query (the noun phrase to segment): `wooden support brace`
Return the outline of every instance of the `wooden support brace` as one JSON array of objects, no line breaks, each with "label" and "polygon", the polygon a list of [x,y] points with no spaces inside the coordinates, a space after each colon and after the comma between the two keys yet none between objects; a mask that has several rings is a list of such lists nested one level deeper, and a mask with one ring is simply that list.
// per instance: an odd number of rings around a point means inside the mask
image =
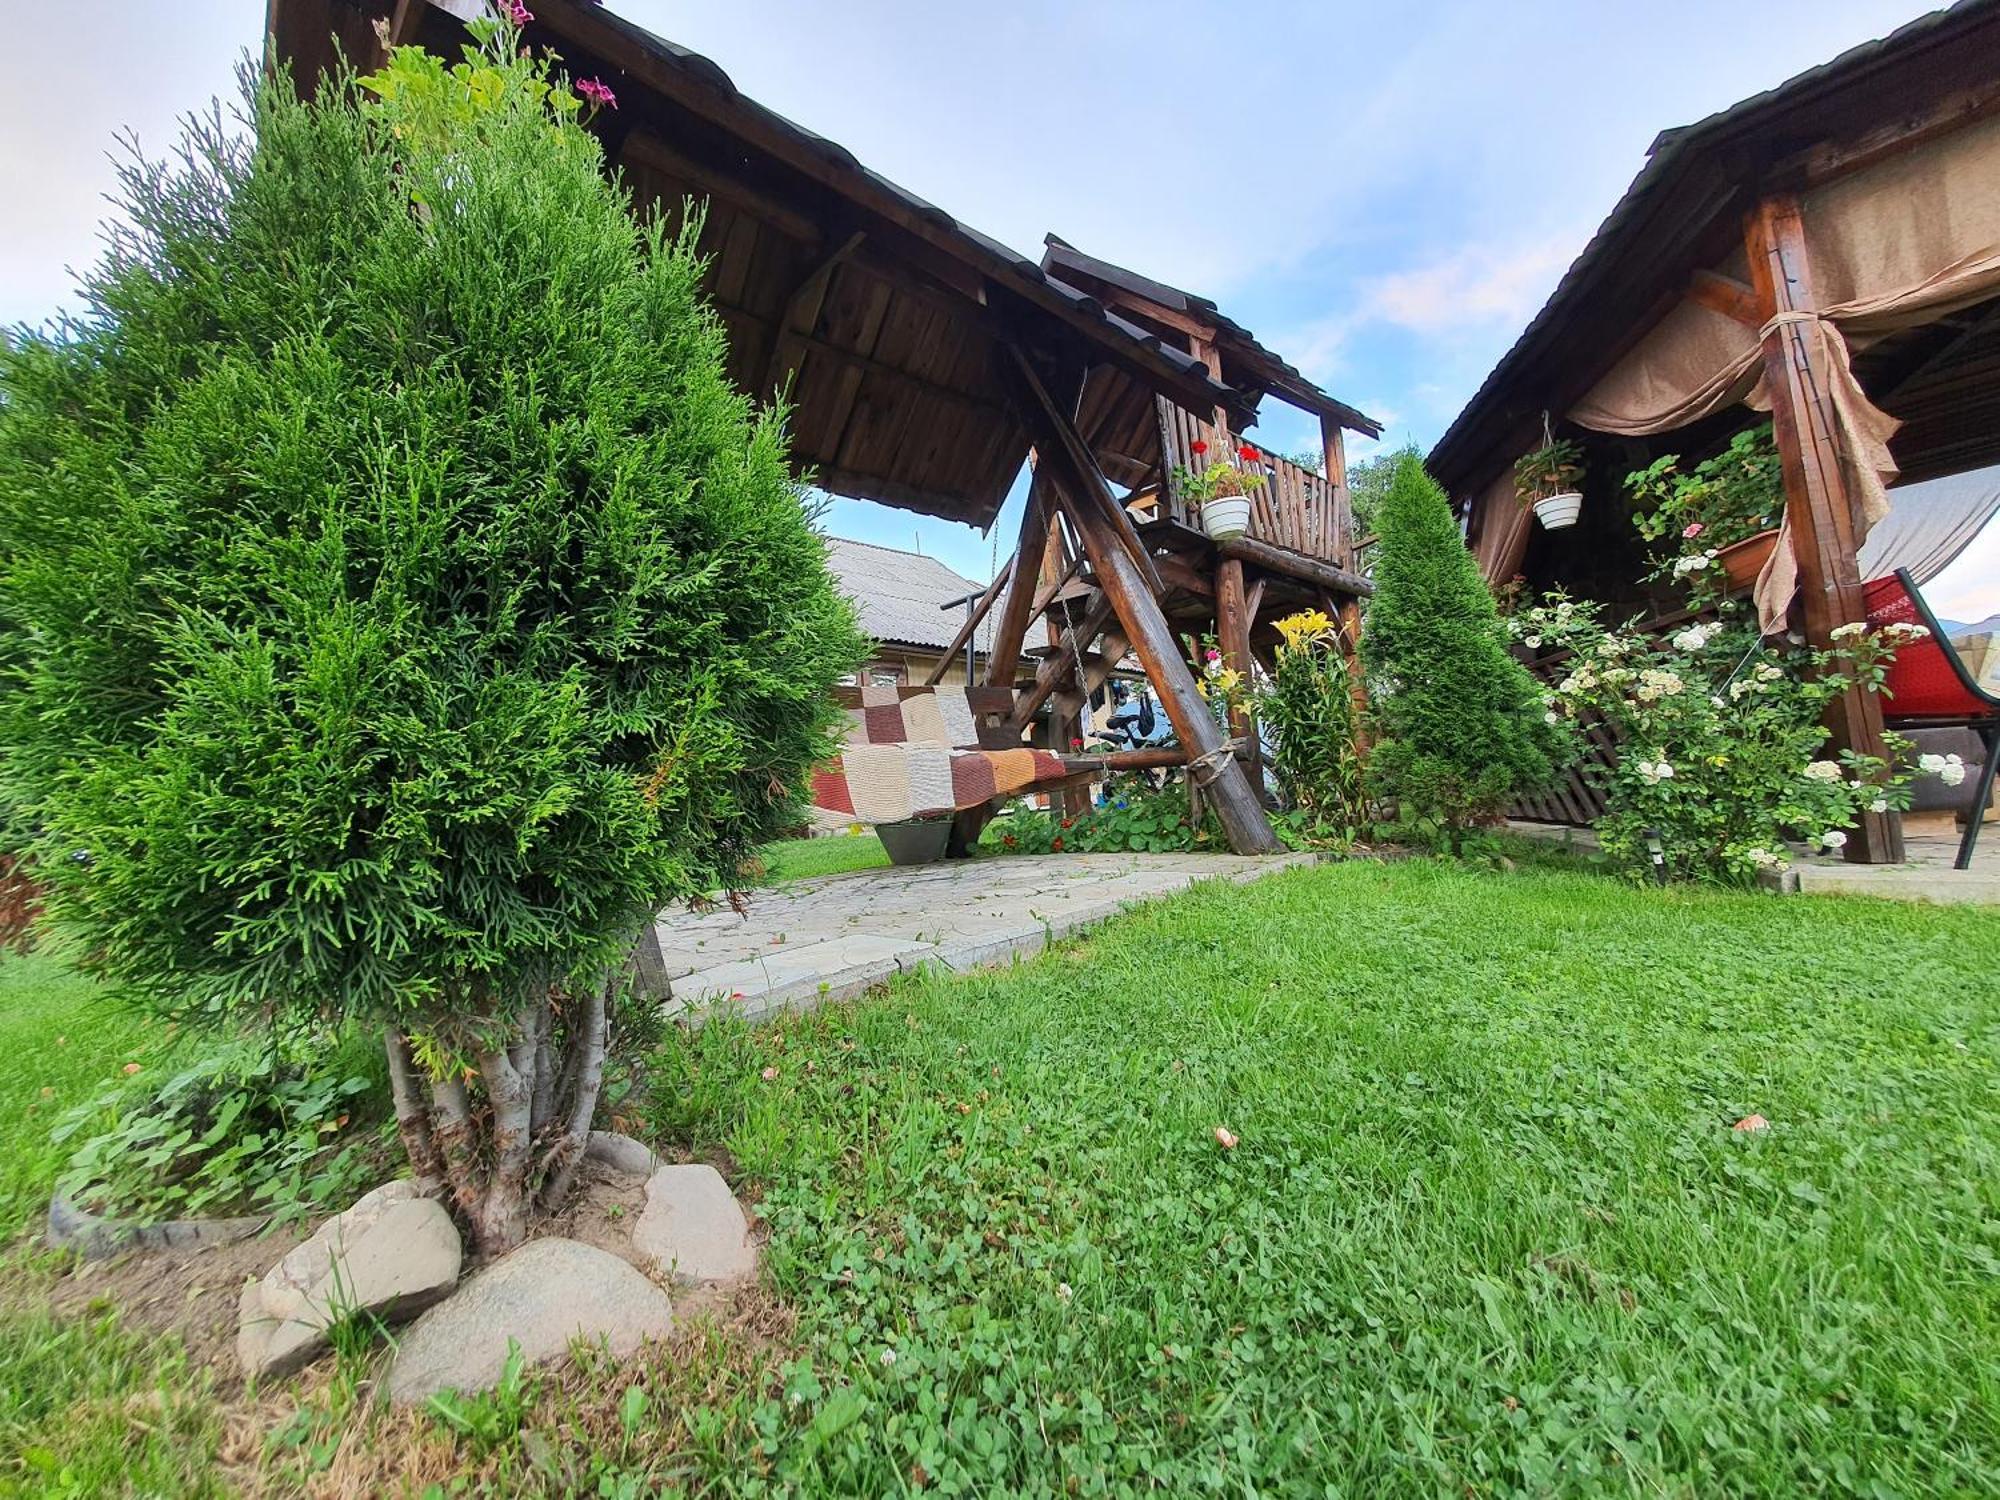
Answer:
[{"label": "wooden support brace", "polygon": [[1042,470],[1090,559],[1095,575],[1160,695],[1180,742],[1190,755],[1190,786],[1204,787],[1232,849],[1239,854],[1275,853],[1280,846],[1246,774],[1231,753],[1229,740],[1209,712],[1158,602],[1158,589],[1151,587],[1121,540],[1109,513],[1120,510],[1111,490],[1069,419],[1059,410],[1021,351],[1009,348],[1002,364],[1016,390],[1020,413],[1042,456]]},{"label": "wooden support brace", "polygon": [[924,686],[936,686],[957,656],[971,639],[1001,591],[1005,588],[1016,566],[1018,558],[1010,558],[981,596],[936,664],[924,680]]},{"label": "wooden support brace", "polygon": [[1034,605],[1053,508],[1043,479],[1038,469],[1025,504],[1014,559],[1013,577],[1017,586],[1010,587],[993,636],[986,680],[990,686],[1014,687],[1029,624],[1035,613]]},{"label": "wooden support brace", "polygon": [[1018,734],[1026,728],[1042,705],[1073,673],[1078,655],[1101,633],[1113,612],[1108,595],[1100,593],[1054,645],[1050,655],[1039,667],[1034,684],[1018,698],[1007,726]]}]

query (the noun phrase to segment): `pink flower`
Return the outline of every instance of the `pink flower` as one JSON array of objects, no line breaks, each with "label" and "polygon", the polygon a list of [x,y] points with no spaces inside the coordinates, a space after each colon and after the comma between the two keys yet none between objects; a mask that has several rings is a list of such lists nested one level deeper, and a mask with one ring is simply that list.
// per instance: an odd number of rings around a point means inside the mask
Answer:
[{"label": "pink flower", "polygon": [[504,9],[510,20],[517,26],[524,26],[533,20],[533,15],[526,7],[522,0],[504,0]]},{"label": "pink flower", "polygon": [[1681,534],[1684,539],[1692,539],[1700,535],[1705,529],[1701,522],[1692,522],[1685,528]]},{"label": "pink flower", "polygon": [[581,80],[575,86],[578,94],[597,107],[615,109],[617,105],[615,95],[609,87],[596,78]]}]

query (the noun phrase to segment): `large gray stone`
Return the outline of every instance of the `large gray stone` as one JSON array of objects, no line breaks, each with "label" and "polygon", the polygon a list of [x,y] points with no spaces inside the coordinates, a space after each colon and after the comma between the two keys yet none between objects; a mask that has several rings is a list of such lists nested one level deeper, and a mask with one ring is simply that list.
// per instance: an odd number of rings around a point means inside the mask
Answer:
[{"label": "large gray stone", "polygon": [[533,1366],[563,1357],[574,1340],[606,1341],[614,1357],[628,1357],[646,1340],[666,1337],[674,1319],[667,1294],[632,1266],[602,1250],[564,1238],[532,1241],[470,1278],[456,1294],[424,1315],[401,1337],[386,1383],[392,1401],[416,1404],[447,1388],[466,1393],[488,1390],[500,1380],[511,1340],[518,1343],[525,1363]]},{"label": "large gray stone", "polygon": [[743,1211],[721,1175],[710,1165],[691,1164],[663,1167],[647,1181],[647,1205],[632,1231],[633,1246],[663,1273],[684,1284],[740,1281],[756,1274],[757,1256]]},{"label": "large gray stone", "polygon": [[400,1180],[371,1192],[289,1252],[259,1281],[246,1285],[239,1304],[238,1359],[247,1375],[280,1376],[304,1366],[328,1347],[326,1328],[348,1315],[364,1311],[390,1324],[412,1316],[448,1293],[457,1282],[462,1260],[461,1238],[443,1207],[422,1195],[419,1185]]},{"label": "large gray stone", "polygon": [[636,1139],[618,1132],[591,1130],[585,1150],[585,1157],[617,1171],[637,1176],[649,1175],[661,1166],[661,1161],[651,1148]]}]

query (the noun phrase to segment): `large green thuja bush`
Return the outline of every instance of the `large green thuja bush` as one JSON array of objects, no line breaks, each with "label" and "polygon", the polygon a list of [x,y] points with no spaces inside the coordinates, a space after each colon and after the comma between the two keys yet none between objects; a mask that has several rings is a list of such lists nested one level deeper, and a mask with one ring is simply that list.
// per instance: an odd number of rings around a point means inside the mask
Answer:
[{"label": "large green thuja bush", "polygon": [[4,802],[48,886],[49,917],[87,961],[159,1007],[230,1027],[334,1017],[384,1026],[404,1139],[419,1170],[441,1173],[482,1250],[516,1243],[533,1206],[561,1199],[592,1119],[604,1053],[608,987],[636,933],[662,905],[732,884],[750,847],[794,821],[805,771],[832,745],[828,687],[863,651],[788,463],[781,415],[757,412],[726,383],[724,332],[701,298],[693,231],[634,221],[568,86],[493,25],[461,65],[403,49],[361,93],[349,78],[300,104],[280,77],[250,88],[249,132],[195,121],[178,160],[126,171],[126,212],[79,321],[11,337],[0,370],[0,594]]},{"label": "large green thuja bush", "polygon": [[1368,768],[1378,795],[1396,798],[1405,812],[1438,823],[1455,849],[1466,827],[1551,782],[1566,756],[1566,740],[1532,675],[1512,655],[1493,598],[1459,534],[1446,497],[1413,453],[1402,457],[1377,513],[1380,549],[1362,641],[1375,739]]}]

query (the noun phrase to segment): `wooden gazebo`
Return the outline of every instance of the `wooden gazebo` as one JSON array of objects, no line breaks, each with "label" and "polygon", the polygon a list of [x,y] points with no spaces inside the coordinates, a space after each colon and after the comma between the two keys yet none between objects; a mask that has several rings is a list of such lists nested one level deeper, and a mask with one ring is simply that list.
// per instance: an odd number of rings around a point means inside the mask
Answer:
[{"label": "wooden gazebo", "polygon": [[[1637,579],[1645,567],[1617,481],[1666,451],[1700,457],[1752,422],[1772,421],[1787,493],[1783,531],[1754,593],[1766,629],[1796,627],[1817,644],[1866,615],[1857,556],[1869,530],[1897,504],[1896,485],[2000,463],[2000,2],[1964,0],[1654,143],[1646,165],[1544,307],[1433,450],[1428,464],[1464,508],[1468,539],[1496,586],[1514,577],[1629,606],[1653,604]],[[1583,445],[1588,459],[1581,523],[1561,532],[1542,532],[1513,497],[1512,463],[1540,443],[1546,425]],[[1883,754],[1883,707],[1874,692],[1850,690],[1829,718],[1838,746]],[[1869,813],[1845,848],[1852,860],[1896,863],[1904,857],[1898,815]]]},{"label": "wooden gazebo", "polygon": [[[1180,637],[1215,620],[1226,651],[1242,666],[1252,659],[1260,606],[1289,598],[1346,605],[1368,588],[1350,569],[1340,428],[1377,433],[1375,424],[1315,389],[1209,305],[1052,243],[1043,263],[1022,257],[867,169],[844,149],[742,96],[717,65],[582,0],[533,0],[526,42],[556,51],[572,74],[603,78],[620,103],[591,122],[638,202],[674,216],[704,202],[708,292],[730,335],[732,375],[757,398],[785,391],[792,405],[793,459],[822,489],[989,529],[1032,450],[1037,465],[1018,550],[973,617],[1000,606],[991,659],[1013,708],[992,718],[1025,736],[1052,698],[1057,732],[1118,659],[1136,655],[1170,715],[1181,747],[1236,852],[1270,852],[1277,844],[1246,766],[1255,736],[1229,737],[1207,712]],[[1327,424],[1325,476],[1275,460],[1253,534],[1218,550],[1193,526],[1168,477],[1200,431],[1243,432],[1267,392],[1318,413]],[[479,0],[267,0],[273,48],[305,88],[344,54],[365,69],[387,45],[421,45],[455,55]],[[1055,649],[1028,682],[1013,681],[1013,663],[1038,616],[1056,621]]]}]

